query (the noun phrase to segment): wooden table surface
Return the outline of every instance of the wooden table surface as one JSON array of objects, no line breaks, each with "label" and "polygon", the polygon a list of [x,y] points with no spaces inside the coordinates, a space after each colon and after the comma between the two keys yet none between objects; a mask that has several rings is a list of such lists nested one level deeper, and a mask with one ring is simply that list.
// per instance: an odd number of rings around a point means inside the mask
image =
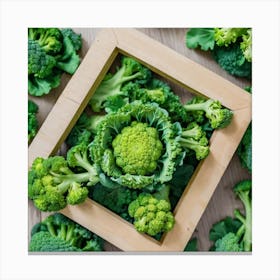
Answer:
[{"label": "wooden table surface", "polygon": [[[210,246],[209,237],[209,231],[212,225],[227,216],[233,216],[233,209],[242,207],[241,203],[235,197],[232,191],[234,185],[241,180],[251,178],[251,174],[241,167],[237,154],[235,153],[208,205],[195,230],[193,237],[198,237],[198,247],[199,251],[208,251]],[[139,28],[138,30],[158,41],[173,49],[177,52],[187,57],[209,69],[242,88],[251,84],[248,80],[233,77],[220,68],[218,64],[212,58],[209,52],[188,49],[185,44],[185,36],[187,29],[161,28]],[[60,86],[47,95],[42,97],[37,97],[29,96],[29,98],[37,103],[39,107],[39,111],[38,115],[39,125],[44,121],[60,94],[71,77],[72,76],[64,74]],[[94,40],[96,35],[101,29],[83,28],[73,28],[74,31],[81,34],[83,39],[83,46],[80,52],[81,57],[84,57],[91,44]],[[35,208],[30,200],[29,202],[29,215],[28,219],[30,232],[31,227],[45,217],[49,213],[41,213]],[[106,251],[118,251],[120,250],[106,241],[105,248]],[[184,99],[184,91],[176,86],[172,86],[173,90]]]}]

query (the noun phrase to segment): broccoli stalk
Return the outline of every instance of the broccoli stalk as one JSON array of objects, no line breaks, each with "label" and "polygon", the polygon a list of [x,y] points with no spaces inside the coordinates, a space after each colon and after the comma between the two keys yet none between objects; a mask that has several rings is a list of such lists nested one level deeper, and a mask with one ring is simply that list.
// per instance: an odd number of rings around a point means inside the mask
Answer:
[{"label": "broccoli stalk", "polygon": [[102,239],[85,228],[79,225],[65,216],[59,213],[54,213],[56,214],[51,215],[46,218],[40,223],[36,224],[32,229],[31,234],[31,240],[29,246],[29,250],[33,252],[55,252],[59,251],[64,252],[69,251],[102,251],[103,249]]},{"label": "broccoli stalk", "polygon": [[206,117],[209,119],[211,126],[213,129],[224,128],[230,124],[233,114],[231,110],[222,107],[221,102],[210,99],[206,100],[202,102],[202,98],[198,98],[198,103],[189,103],[184,105],[185,110],[188,112],[193,112],[202,111],[204,112]]},{"label": "broccoli stalk", "polygon": [[[50,157],[46,159],[40,158],[36,158],[29,173],[28,194],[29,198],[33,200],[36,207],[42,211],[57,211],[64,208],[68,204],[72,205],[82,203],[87,198],[88,192],[87,186],[95,185],[99,180],[98,174],[96,169],[89,161],[87,157],[87,145],[82,144],[74,147],[68,151],[67,158],[67,162],[63,157],[59,156]],[[68,167],[76,167],[82,169],[83,173],[75,173]]]},{"label": "broccoli stalk", "polygon": [[89,104],[94,112],[100,112],[104,107],[104,103],[108,98],[112,96],[123,95],[122,86],[126,83],[132,80],[137,80],[138,83],[142,83],[147,81],[150,77],[151,73],[149,69],[141,65],[140,63],[133,59],[128,57],[123,57],[121,66],[114,75],[108,73],[101,83],[94,93],[94,94],[89,102]]},{"label": "broccoli stalk", "polygon": [[239,210],[236,209],[234,212],[236,218],[240,220],[244,229],[244,234],[242,239],[241,242],[244,251],[251,251],[252,247],[252,215],[251,196],[251,192],[252,184],[251,180],[245,180],[240,182],[234,187],[234,191],[235,193],[242,202],[244,206],[246,217],[245,217],[241,214]]},{"label": "broccoli stalk", "polygon": [[182,131],[179,142],[180,142],[181,146],[188,152],[190,150],[194,151],[196,156],[197,160],[199,160],[203,159],[208,156],[209,152],[208,140],[206,136],[206,134],[203,130],[201,126],[194,122],[191,122],[187,127],[187,128]]}]

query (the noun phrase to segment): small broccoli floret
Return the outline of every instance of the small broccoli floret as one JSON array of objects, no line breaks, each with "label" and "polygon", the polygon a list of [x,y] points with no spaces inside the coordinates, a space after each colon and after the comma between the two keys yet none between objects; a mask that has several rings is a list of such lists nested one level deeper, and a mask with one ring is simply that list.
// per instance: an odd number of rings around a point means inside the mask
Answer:
[{"label": "small broccoli floret", "polygon": [[93,185],[99,181],[97,174],[96,169],[88,163],[84,155],[86,147],[73,147],[76,149],[70,150],[69,157],[70,166],[79,166],[82,168],[89,168],[83,173],[74,173],[69,167],[66,160],[63,157],[59,156],[50,157],[46,159],[40,158],[35,159],[29,172],[28,193],[29,198],[33,200],[36,207],[42,211],[57,211],[64,208],[68,204],[77,204],[82,202],[87,198],[88,191],[85,185]]},{"label": "small broccoli floret", "polygon": [[61,51],[62,45],[62,36],[61,31],[57,28],[29,28],[28,31],[28,38],[32,40],[32,41],[36,41],[46,53],[55,54],[56,54]]},{"label": "small broccoli floret", "polygon": [[82,41],[81,34],[76,34],[71,28],[67,28],[65,29],[61,29],[61,34],[62,32],[63,36],[68,37],[70,38],[74,47],[76,51],[80,50],[82,46]]},{"label": "small broccoli floret", "polygon": [[128,213],[134,220],[134,225],[137,231],[149,234],[149,235],[154,236],[160,233],[169,231],[173,228],[175,221],[174,217],[171,211],[170,212],[171,207],[169,202],[163,199],[156,199],[153,195],[146,193],[141,193],[136,200],[132,201],[129,205],[128,209]]},{"label": "small broccoli floret", "polygon": [[147,175],[152,173],[156,169],[157,165],[157,161],[161,155],[163,149],[163,145],[159,139],[158,131],[153,127],[149,127],[146,123],[136,122],[136,121],[131,123],[131,125],[122,129],[121,133],[116,136],[112,143],[115,159],[116,157],[116,163],[125,173],[141,175]]},{"label": "small broccoli floret", "polygon": [[60,213],[56,213],[45,218],[42,222],[37,224],[32,228],[31,235],[31,240],[29,246],[29,251],[34,252],[50,252],[93,251],[103,251],[103,244],[102,239],[85,228],[76,223]]},{"label": "small broccoli floret", "polygon": [[180,143],[182,147],[188,151],[190,150],[194,151],[196,156],[197,160],[199,160],[203,159],[208,156],[209,152],[208,140],[206,136],[206,134],[198,124],[194,122],[193,122],[188,125],[186,129],[182,131],[180,139]]},{"label": "small broccoli floret", "polygon": [[243,251],[242,248],[239,243],[239,237],[233,233],[231,232],[229,233],[228,233],[220,239],[217,240],[215,244],[215,251],[226,252],[238,252]]},{"label": "small broccoli floret", "polygon": [[36,134],[38,129],[38,121],[36,115],[38,111],[38,105],[32,101],[30,100],[28,100],[28,143],[30,143]]},{"label": "small broccoli floret", "polygon": [[110,74],[106,76],[94,93],[89,103],[93,111],[96,112],[102,111],[100,110],[104,108],[104,103],[109,97],[119,95],[124,95],[124,92],[122,90],[122,86],[126,83],[132,80],[137,80],[137,83],[146,83],[148,79],[150,79],[151,75],[151,71],[145,67],[137,61],[131,58],[127,57],[122,58],[121,66],[114,75]]},{"label": "small broccoli floret", "polygon": [[195,103],[191,104],[191,103],[184,105],[185,110],[188,112],[198,111],[202,111],[205,112],[205,116],[209,119],[211,126],[214,129],[220,128],[224,128],[230,124],[233,114],[231,110],[222,107],[221,103],[220,102],[216,100],[208,99],[203,102]]}]

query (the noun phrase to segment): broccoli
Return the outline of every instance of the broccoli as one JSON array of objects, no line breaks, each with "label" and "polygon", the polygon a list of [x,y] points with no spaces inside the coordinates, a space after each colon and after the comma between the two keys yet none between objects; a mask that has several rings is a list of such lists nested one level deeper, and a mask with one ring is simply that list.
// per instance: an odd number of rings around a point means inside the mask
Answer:
[{"label": "broccoli", "polygon": [[237,150],[238,154],[242,167],[246,168],[251,174],[252,170],[252,124],[250,123],[239,145]]},{"label": "broccoli", "polygon": [[252,63],[246,60],[239,45],[237,44],[232,44],[231,46],[225,47],[226,46],[220,47],[216,46],[213,51],[213,57],[222,68],[232,75],[240,77],[249,78],[247,79],[251,78],[252,70]]},{"label": "broccoli", "polygon": [[156,129],[152,127],[150,127],[145,123],[138,122],[134,121],[131,125],[122,129],[121,133],[116,136],[112,143],[113,151],[116,163],[125,173],[141,175],[148,175],[153,173],[157,167],[157,161],[161,155],[163,149],[163,145],[159,139],[158,133]]},{"label": "broccoli", "polygon": [[30,100],[28,100],[28,143],[30,143],[36,134],[38,129],[38,121],[36,115],[39,109],[37,104]]},{"label": "broccoli", "polygon": [[115,74],[107,74],[99,86],[94,93],[89,103],[89,104],[94,112],[100,112],[100,110],[104,108],[104,103],[110,96],[123,95],[122,86],[126,83],[132,80],[137,80],[137,83],[141,84],[146,83],[151,76],[151,71],[145,67],[137,61],[131,58],[127,57],[123,57],[121,62],[121,66]]},{"label": "broccoli", "polygon": [[163,194],[156,196],[156,194],[153,195],[149,193],[140,193],[137,199],[131,202],[128,207],[128,213],[134,220],[134,226],[137,231],[148,234],[152,236],[165,232],[169,231],[173,228],[175,221],[174,217],[171,211],[170,202],[165,199],[168,197],[168,192],[169,186],[165,185],[163,187]]},{"label": "broccoli", "polygon": [[59,213],[54,213],[56,214],[51,215],[46,218],[40,223],[33,226],[31,233],[31,239],[29,245],[29,251],[34,252],[69,252],[76,251],[74,252],[85,251],[103,251],[103,240],[98,236],[71,220],[65,216]]},{"label": "broccoli", "polygon": [[200,122],[203,120],[204,112],[206,117],[210,122],[211,126],[213,129],[224,128],[230,124],[233,114],[231,110],[222,107],[221,103],[219,101],[210,99],[206,100],[204,98],[204,100],[200,97],[195,97],[190,101],[184,105],[185,111],[193,113],[194,111],[196,115],[193,115],[195,119],[195,121]]},{"label": "broccoli", "polygon": [[196,156],[197,160],[199,160],[203,159],[208,156],[209,152],[208,140],[206,136],[206,134],[203,130],[201,126],[194,122],[193,122],[188,125],[186,129],[183,129],[182,133],[181,134],[180,140],[179,140],[182,147],[188,151],[190,150],[194,151]]},{"label": "broccoli", "polygon": [[[90,148],[92,157],[96,165],[100,168],[102,173],[112,181],[118,184],[132,188],[139,189],[143,188],[147,186],[151,186],[155,183],[163,183],[171,180],[176,167],[181,161],[184,155],[178,137],[180,132],[179,123],[173,125],[168,116],[168,112],[160,107],[155,103],[148,103],[144,104],[138,101],[127,104],[114,113],[107,114],[100,124],[98,133],[96,135]],[[129,139],[127,139],[128,132],[134,132],[129,134]],[[129,143],[130,139],[133,142]]]},{"label": "broccoli", "polygon": [[143,103],[152,102],[158,103],[160,107],[168,111],[170,117],[173,122],[179,121],[181,122],[185,122],[189,121],[187,113],[184,108],[180,100],[179,96],[173,93],[169,85],[159,79],[153,78],[147,83],[146,87],[142,87],[138,83],[130,82],[125,85],[121,90],[125,93],[131,103],[132,101],[139,100],[143,102]]},{"label": "broccoli", "polygon": [[214,241],[214,246],[209,250],[216,251],[222,251],[226,252],[243,251],[249,252],[252,248],[252,219],[251,196],[251,192],[252,184],[251,180],[244,180],[234,185],[234,192],[243,203],[245,210],[246,217],[243,216],[238,209],[234,209],[234,218],[228,217],[221,221],[213,225],[211,229],[209,234],[210,240]]},{"label": "broccoli", "polygon": [[88,196],[95,201],[101,204],[109,209],[115,213],[118,214],[127,220],[129,221],[133,220],[127,215],[128,208],[128,204],[137,198],[138,192],[135,190],[131,189],[121,186],[119,186],[115,188],[108,188],[99,183],[93,187],[90,187]]},{"label": "broccoli", "polygon": [[41,96],[49,93],[51,89],[56,88],[60,83],[60,78],[63,72],[64,71],[70,74],[73,74],[77,68],[80,62],[80,58],[76,52],[81,46],[81,40],[80,35],[75,34],[71,29],[66,29],[62,31],[57,28],[28,28],[28,93],[35,96]]},{"label": "broccoli", "polygon": [[83,142],[84,143],[88,143],[88,144],[93,140],[94,136],[97,132],[98,125],[104,117],[105,116],[99,115],[95,115],[89,116],[87,113],[83,112],[73,128],[67,137],[66,142],[70,147],[77,145]]},{"label": "broccoli", "polygon": [[[99,180],[98,174],[94,165],[91,165],[87,156],[87,146],[84,144],[80,144],[70,149],[67,154],[67,161],[61,156],[55,156],[44,159],[39,157],[35,159],[28,174],[28,197],[34,201],[34,205],[41,211],[57,211],[64,208],[68,204],[72,205],[82,203],[87,198],[88,192],[87,186],[95,185]],[[82,169],[84,172],[74,173],[69,167],[74,167]]]}]

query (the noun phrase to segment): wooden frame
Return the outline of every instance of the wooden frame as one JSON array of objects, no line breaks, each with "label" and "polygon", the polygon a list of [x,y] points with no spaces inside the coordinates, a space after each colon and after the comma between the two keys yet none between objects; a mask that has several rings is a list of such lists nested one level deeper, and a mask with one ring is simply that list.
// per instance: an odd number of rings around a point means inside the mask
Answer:
[{"label": "wooden frame", "polygon": [[144,234],[138,233],[132,225],[99,204],[89,199],[82,204],[74,206],[68,206],[60,212],[94,232],[124,251],[144,251],[149,252],[154,251],[161,252],[168,251],[175,252],[182,251],[190,238],[237,147],[243,135],[251,120],[251,96],[243,90],[221,77],[145,35],[133,29],[104,29],[99,33],[76,72],[71,79],[62,93],[34,139],[29,147],[29,168],[36,157],[47,157],[56,153],[86,106],[91,96],[100,83],[116,57],[120,53],[134,57],[156,73],[178,84],[193,93],[220,100],[223,105],[234,112],[233,121],[227,128],[215,131],[210,140],[210,154],[205,160],[201,161],[180,200],[174,212],[176,222],[174,228],[163,236],[160,242]]}]

